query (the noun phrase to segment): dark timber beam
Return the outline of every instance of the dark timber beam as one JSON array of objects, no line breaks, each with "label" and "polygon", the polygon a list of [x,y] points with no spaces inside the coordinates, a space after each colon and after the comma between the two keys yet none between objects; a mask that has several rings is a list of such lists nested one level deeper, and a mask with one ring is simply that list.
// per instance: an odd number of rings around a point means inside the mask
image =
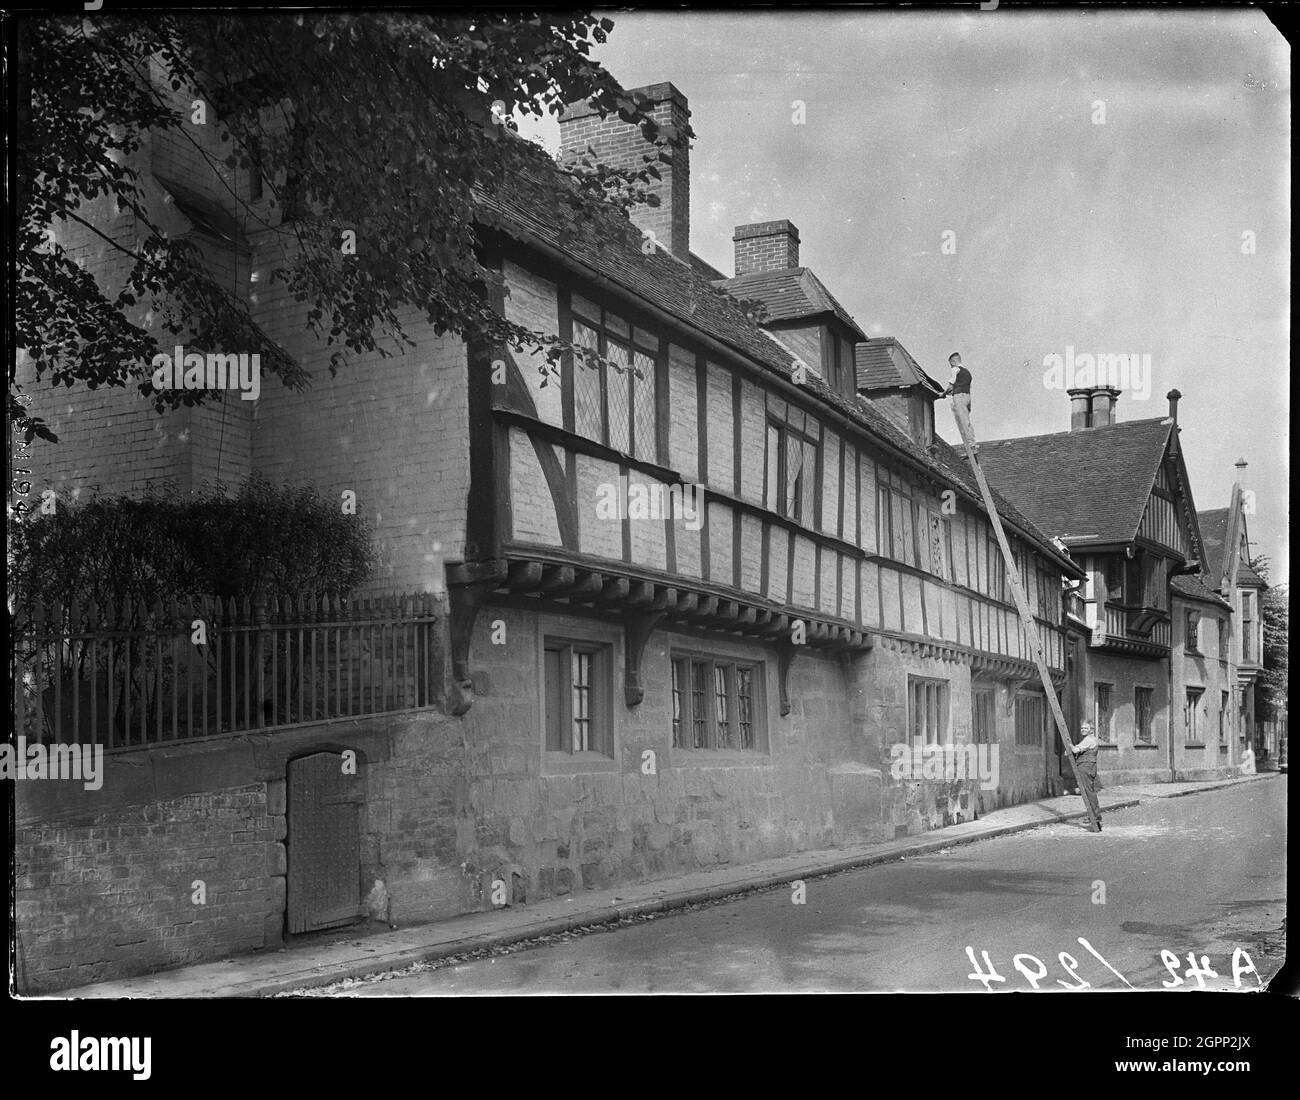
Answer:
[{"label": "dark timber beam", "polygon": [[463,582],[450,584],[448,589],[449,623],[452,669],[452,682],[448,695],[448,712],[453,716],[461,716],[468,712],[474,700],[473,689],[469,668],[469,658],[474,627],[479,609],[489,594],[506,579],[505,562],[497,562],[496,572],[467,583]]},{"label": "dark timber beam", "polygon": [[536,562],[514,562],[509,569],[508,582],[511,588],[527,591],[532,591],[536,589],[543,576],[543,568],[541,564]]},{"label": "dark timber beam", "polygon": [[551,566],[544,569],[542,579],[538,586],[539,591],[545,593],[563,592],[573,586],[575,578],[575,570],[569,566]]},{"label": "dark timber beam", "polygon": [[625,703],[629,708],[639,705],[645,697],[641,674],[641,665],[647,641],[664,616],[663,611],[631,611],[624,614],[625,655],[624,685]]},{"label": "dark timber beam", "polygon": [[625,578],[614,577],[604,580],[598,599],[599,603],[608,603],[623,604],[627,602],[631,586],[630,581]]},{"label": "dark timber beam", "polygon": [[778,690],[780,705],[780,713],[782,717],[788,716],[791,712],[792,707],[790,702],[788,681],[790,668],[799,647],[786,640],[778,643],[777,647],[778,661],[777,669],[778,673]]}]

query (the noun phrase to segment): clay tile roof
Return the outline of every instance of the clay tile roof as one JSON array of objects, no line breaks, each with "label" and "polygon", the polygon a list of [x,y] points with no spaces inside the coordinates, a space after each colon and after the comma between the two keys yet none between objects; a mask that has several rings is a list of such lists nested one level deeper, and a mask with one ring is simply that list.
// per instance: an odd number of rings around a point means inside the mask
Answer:
[{"label": "clay tile roof", "polygon": [[1182,574],[1174,576],[1171,581],[1171,588],[1180,595],[1213,603],[1231,610],[1231,605],[1214,591],[1213,585],[1218,579],[1199,574]]},{"label": "clay tile roof", "polygon": [[801,267],[782,270],[751,273],[717,281],[716,285],[734,294],[737,298],[761,301],[766,309],[766,322],[776,322],[798,319],[832,313],[862,339],[866,339],[865,335],[848,312],[844,309],[809,268]]},{"label": "clay tile roof", "polygon": [[1044,531],[1068,542],[1125,543],[1135,539],[1174,423],[1169,419],[1152,419],[1118,423],[1098,428],[1013,439],[980,442],[979,459],[988,479],[1008,495]]},{"label": "clay tile roof", "polygon": [[[1218,583],[1228,562],[1228,555],[1230,548],[1227,544],[1230,509],[1223,508],[1197,512],[1198,521],[1201,531],[1207,569],[1214,584]],[[1237,584],[1262,585],[1266,583],[1259,573],[1253,569],[1247,561],[1241,560],[1238,567]]]},{"label": "clay tile roof", "polygon": [[879,337],[869,338],[855,347],[855,358],[858,390],[869,390],[908,387],[920,384],[940,393],[943,387],[925,372],[895,337]]}]

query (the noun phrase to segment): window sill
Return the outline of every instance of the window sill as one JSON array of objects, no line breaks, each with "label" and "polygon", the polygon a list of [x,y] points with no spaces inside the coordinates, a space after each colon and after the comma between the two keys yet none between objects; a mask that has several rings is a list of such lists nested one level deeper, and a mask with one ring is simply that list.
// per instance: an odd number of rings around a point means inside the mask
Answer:
[{"label": "window sill", "polygon": [[1118,751],[1119,747],[1118,743],[1111,741],[1106,742],[1098,742],[1098,750],[1105,750]]},{"label": "window sill", "polygon": [[1206,748],[1206,744],[1202,742],[1185,742],[1184,747],[1186,749],[1198,749],[1202,750]]},{"label": "window sill", "polygon": [[542,761],[542,775],[567,775],[597,772],[616,771],[618,762],[605,754],[591,751],[572,753],[544,750]]},{"label": "window sill", "polygon": [[1132,748],[1139,750],[1157,750],[1161,747],[1157,742],[1135,741]]}]

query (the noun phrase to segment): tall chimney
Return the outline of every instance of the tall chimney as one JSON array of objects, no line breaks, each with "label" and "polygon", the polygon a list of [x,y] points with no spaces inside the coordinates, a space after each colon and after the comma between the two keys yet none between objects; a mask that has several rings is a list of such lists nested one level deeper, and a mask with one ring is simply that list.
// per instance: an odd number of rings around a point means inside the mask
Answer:
[{"label": "tall chimney", "polygon": [[760,272],[780,271],[798,267],[800,238],[798,228],[789,219],[737,226],[733,235],[736,276]]},{"label": "tall chimney", "polygon": [[[659,206],[639,205],[628,211],[632,221],[678,259],[689,264],[690,192],[690,169],[688,131],[690,113],[686,97],[671,83],[665,82],[630,90],[628,94],[647,97],[653,105],[649,112],[667,143],[665,151],[671,162],[653,162],[662,178],[648,181],[645,189],[659,198]],[[567,163],[587,154],[590,147],[597,162],[617,168],[639,169],[645,166],[642,157],[655,148],[643,140],[639,126],[627,123],[612,113],[603,118],[588,102],[567,106],[560,116],[561,160]]]},{"label": "tall chimney", "polygon": [[1236,479],[1238,485],[1244,481],[1245,473],[1248,465],[1244,457],[1238,459],[1234,466],[1237,472]]},{"label": "tall chimney", "polygon": [[1070,431],[1074,432],[1091,427],[1091,389],[1071,389],[1067,392],[1071,403],[1071,412]]},{"label": "tall chimney", "polygon": [[1095,428],[1109,425],[1115,423],[1115,404],[1122,390],[1108,387],[1100,387],[1092,391],[1092,409],[1091,426]]},{"label": "tall chimney", "polygon": [[1181,397],[1180,391],[1175,388],[1168,392],[1167,397],[1169,404],[1169,418],[1177,423],[1178,404]]}]

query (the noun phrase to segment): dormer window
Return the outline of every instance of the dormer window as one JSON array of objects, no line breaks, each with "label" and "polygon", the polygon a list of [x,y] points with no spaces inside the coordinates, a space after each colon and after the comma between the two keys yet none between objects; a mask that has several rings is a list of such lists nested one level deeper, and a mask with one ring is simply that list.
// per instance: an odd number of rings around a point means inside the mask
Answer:
[{"label": "dormer window", "polygon": [[834,325],[823,325],[820,330],[821,342],[821,373],[831,388],[846,396],[852,396],[856,389],[856,374],[853,342],[841,334]]}]

